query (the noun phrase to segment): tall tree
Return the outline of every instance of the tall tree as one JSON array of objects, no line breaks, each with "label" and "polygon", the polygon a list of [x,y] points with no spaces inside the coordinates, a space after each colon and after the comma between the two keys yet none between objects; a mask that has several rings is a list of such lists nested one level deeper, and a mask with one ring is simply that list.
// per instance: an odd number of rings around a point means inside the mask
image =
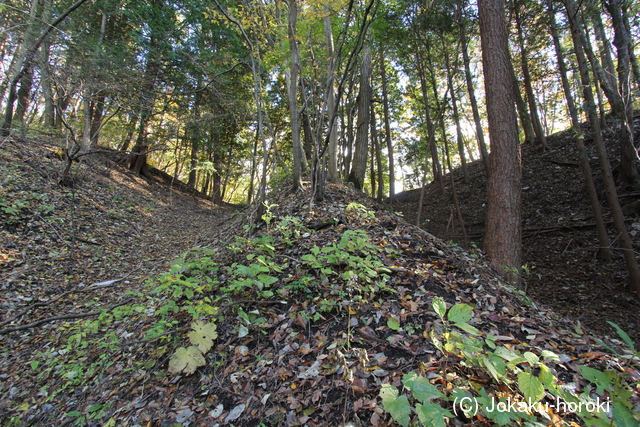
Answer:
[{"label": "tall tree", "polygon": [[[482,53],[490,137],[492,150],[491,161],[491,172],[488,179],[487,190],[488,204],[485,231],[485,249],[494,268],[510,273],[521,269],[521,155],[516,124],[516,116],[514,106],[514,93],[513,76],[508,45],[508,35],[506,27],[504,0],[479,0],[478,5],[479,10]],[[517,280],[517,275],[511,274],[511,280]]]},{"label": "tall tree", "polygon": [[289,0],[288,25],[287,23],[291,62],[290,69],[287,74],[288,99],[289,103],[291,128],[293,151],[293,187],[294,191],[298,191],[302,185],[302,175],[303,151],[301,139],[301,125],[300,116],[298,108],[298,82],[300,71],[300,58],[296,35],[297,31],[298,5],[297,0]]},{"label": "tall tree", "polygon": [[569,112],[571,117],[573,130],[576,136],[576,143],[578,151],[578,155],[589,197],[593,214],[595,219],[599,243],[598,255],[605,261],[610,262],[612,257],[610,246],[610,241],[607,232],[596,188],[593,179],[592,172],[586,147],[584,143],[584,136],[580,129],[580,121],[568,77],[567,76],[567,70],[555,20],[556,16],[552,0],[547,0],[547,5],[549,16],[549,23],[552,36],[558,64],[558,68]]},{"label": "tall tree", "polygon": [[520,1],[514,1],[514,15],[516,24],[517,36],[520,52],[521,65],[523,77],[523,81],[527,98],[531,120],[538,145],[544,150],[549,148],[546,141],[545,131],[540,120],[535,94],[533,90],[531,74],[529,67],[529,59],[528,50],[525,41],[524,29],[522,13],[520,9]]},{"label": "tall tree", "polygon": [[357,104],[358,108],[356,127],[356,134],[353,164],[348,179],[357,189],[362,190],[364,183],[366,171],[368,148],[370,111],[372,94],[371,84],[372,64],[372,56],[371,49],[368,45],[363,48],[360,75],[360,85]]},{"label": "tall tree", "polygon": [[6,136],[10,133],[14,112],[14,104],[17,94],[17,85],[26,74],[30,72],[32,66],[39,48],[44,42],[51,32],[74,11],[88,0],[78,0],[61,13],[40,35],[36,41],[31,45],[26,47],[24,59],[21,63],[16,74],[12,76],[9,85],[9,93],[6,104],[5,113],[5,118],[0,132]]},{"label": "tall tree", "polygon": [[462,52],[467,88],[471,105],[474,122],[476,130],[476,136],[486,174],[489,174],[490,170],[489,153],[484,137],[484,132],[479,112],[477,101],[475,94],[473,78],[470,67],[470,62],[467,34],[467,26],[464,14],[464,3],[460,0],[458,4],[457,16],[460,33],[461,48]]},{"label": "tall tree", "polygon": [[585,106],[592,128],[600,167],[603,178],[608,203],[615,227],[619,235],[619,240],[623,253],[631,288],[640,298],[640,272],[629,234],[624,223],[624,219],[617,195],[615,184],[602,134],[602,130],[596,115],[596,108],[587,65],[587,60],[584,53],[584,34],[581,29],[576,7],[573,0],[567,0],[565,4],[571,27],[571,33],[580,72]]}]

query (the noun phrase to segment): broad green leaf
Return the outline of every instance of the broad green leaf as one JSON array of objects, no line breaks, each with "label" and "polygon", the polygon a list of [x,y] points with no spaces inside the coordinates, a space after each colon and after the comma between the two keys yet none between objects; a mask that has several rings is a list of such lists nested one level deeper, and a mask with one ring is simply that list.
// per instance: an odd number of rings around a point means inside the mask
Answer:
[{"label": "broad green leaf", "polygon": [[638,420],[631,411],[620,402],[614,402],[613,409],[613,417],[615,426],[624,427],[634,427],[638,425]]},{"label": "broad green leaf", "polygon": [[269,286],[274,283],[278,281],[279,280],[275,277],[265,274],[261,274],[258,276],[258,280],[264,284],[265,286]]},{"label": "broad green leaf", "polygon": [[446,312],[446,305],[445,301],[441,298],[437,297],[435,297],[432,302],[432,306],[434,310],[440,317],[440,318],[444,320]]},{"label": "broad green leaf", "polygon": [[423,404],[417,403],[415,408],[421,423],[425,426],[441,427],[445,427],[449,424],[446,421],[447,418],[452,418],[455,416],[444,408],[437,404],[430,402],[426,402]]},{"label": "broad green leaf", "polygon": [[445,395],[440,392],[437,387],[430,383],[428,379],[419,375],[412,371],[411,373],[405,374],[402,381],[405,386],[410,389],[414,397],[421,402],[425,403],[434,398],[445,398]]},{"label": "broad green leaf", "polygon": [[521,392],[523,393],[527,403],[530,404],[537,402],[544,397],[544,387],[538,378],[534,376],[528,372],[520,372],[518,375],[518,386]]},{"label": "broad green leaf", "polygon": [[464,331],[473,335],[479,335],[481,334],[479,330],[473,326],[468,324],[469,323],[454,323],[455,326],[463,330]]},{"label": "broad green leaf", "polygon": [[581,365],[579,368],[581,373],[583,377],[592,383],[596,385],[597,388],[596,393],[601,394],[612,385],[611,383],[611,379],[606,373],[596,369]]},{"label": "broad green leaf", "polygon": [[381,389],[379,394],[382,400],[384,409],[390,414],[395,421],[405,427],[409,425],[411,409],[409,402],[406,396],[398,396],[398,392],[397,388],[389,384],[382,384]]},{"label": "broad green leaf", "polygon": [[449,311],[447,316],[449,321],[456,323],[467,323],[472,317],[473,312],[473,308],[466,304],[455,304]]},{"label": "broad green leaf", "polygon": [[508,361],[512,361],[520,356],[515,352],[514,351],[502,346],[499,346],[495,351],[494,353],[504,359]]},{"label": "broad green leaf", "polygon": [[535,366],[539,363],[539,359],[537,355],[531,352],[528,351],[523,354],[523,355],[527,361],[531,366]]},{"label": "broad green leaf", "polygon": [[205,360],[202,353],[196,346],[190,346],[187,348],[179,347],[169,361],[169,372],[174,373],[178,373],[182,372],[187,375],[194,373],[197,368],[206,364]]},{"label": "broad green leaf", "polygon": [[499,410],[497,406],[501,401],[504,405],[508,405],[504,399],[497,400],[499,399],[492,397],[487,405],[483,406],[484,412],[490,419],[494,421],[500,426],[510,426],[517,425],[520,418],[524,413],[516,411],[503,410]]},{"label": "broad green leaf", "polygon": [[502,376],[498,372],[495,365],[494,364],[488,357],[484,355],[480,355],[480,359],[483,365],[484,365],[491,375],[496,381],[500,381]]},{"label": "broad green leaf", "polygon": [[192,344],[198,347],[198,348],[203,354],[209,351],[218,335],[216,330],[217,328],[214,323],[206,323],[202,321],[196,321],[191,324],[193,330],[189,332],[188,336]]},{"label": "broad green leaf", "polygon": [[400,323],[398,319],[396,317],[390,316],[387,320],[387,326],[391,329],[395,331],[398,331],[400,328]]}]

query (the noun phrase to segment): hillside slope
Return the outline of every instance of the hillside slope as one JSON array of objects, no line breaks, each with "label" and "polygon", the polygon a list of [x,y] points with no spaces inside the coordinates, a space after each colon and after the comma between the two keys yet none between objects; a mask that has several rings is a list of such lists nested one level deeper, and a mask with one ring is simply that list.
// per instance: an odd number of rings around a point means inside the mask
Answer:
[{"label": "hillside slope", "polygon": [[[553,308],[557,312],[603,334],[610,334],[614,331],[605,321],[611,321],[623,326],[636,341],[640,342],[640,301],[634,297],[627,283],[625,268],[620,252],[616,250],[616,233],[609,214],[598,164],[589,128],[585,125],[582,130],[585,134],[590,161],[615,256],[614,262],[607,264],[596,258],[598,242],[595,226],[572,132],[566,131],[548,137],[550,151],[542,152],[530,145],[523,145],[523,263],[527,268],[523,275],[527,293],[535,300]],[[465,183],[460,170],[454,170],[455,184],[469,238],[478,247],[482,248],[486,207],[486,177],[481,162],[477,161],[469,165],[470,183]],[[442,194],[434,182],[426,186],[421,225],[426,230],[443,239],[464,245],[460,226],[454,208],[448,174],[445,179],[446,193]],[[401,211],[410,223],[415,224],[421,190],[412,190],[398,195],[394,209]],[[627,222],[636,251],[640,251],[640,219],[628,215]],[[611,159],[617,159],[617,144],[615,128],[609,127],[605,136]],[[640,198],[639,192],[619,186],[618,193],[621,205],[625,205]],[[639,129],[636,125],[636,135],[640,137]]]},{"label": "hillside slope", "polygon": [[[508,425],[551,421],[559,425],[583,421],[606,425],[629,425],[639,420],[638,364],[620,340],[606,339],[611,351],[571,322],[506,287],[477,253],[454,247],[407,223],[349,187],[328,185],[325,202],[309,206],[310,192],[271,194],[264,222],[250,234],[244,214],[237,215],[127,173],[96,158],[74,169],[75,189],[69,190],[55,185],[61,165],[45,145],[26,141],[4,144],[0,150],[2,174],[2,316],[0,330],[0,417],[4,425],[90,425],[126,426],[213,425],[260,426],[388,425],[418,423],[425,425]],[[520,405],[504,411],[489,408],[490,403],[525,402],[542,402],[526,411]],[[578,403],[610,402],[614,411],[596,408],[577,410]],[[473,397],[481,409],[464,411],[460,403]],[[556,398],[577,406],[572,408],[555,406]]]}]

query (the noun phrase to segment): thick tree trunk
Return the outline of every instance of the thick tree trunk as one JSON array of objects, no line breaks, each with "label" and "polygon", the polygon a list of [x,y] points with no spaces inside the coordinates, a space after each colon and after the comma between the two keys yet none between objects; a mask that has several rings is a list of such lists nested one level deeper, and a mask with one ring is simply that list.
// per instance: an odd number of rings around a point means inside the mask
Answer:
[{"label": "thick tree trunk", "polygon": [[553,8],[552,0],[547,0],[547,4],[550,21],[550,29],[554,44],[561,79],[569,112],[572,120],[572,124],[576,137],[576,143],[578,150],[578,159],[580,163],[588,193],[593,214],[595,219],[599,243],[599,248],[598,253],[600,258],[607,262],[611,262],[612,256],[610,248],[610,242],[602,214],[601,208],[597,193],[593,179],[587,150],[584,144],[584,138],[582,132],[579,131],[580,127],[580,121],[567,75],[567,71],[555,21],[555,12]]},{"label": "thick tree trunk", "polygon": [[368,148],[368,137],[370,115],[371,91],[371,71],[372,58],[370,46],[364,46],[362,53],[362,58],[360,80],[360,86],[358,98],[358,111],[356,127],[356,136],[353,166],[349,175],[348,182],[352,182],[356,189],[362,190],[364,183],[366,171]]},{"label": "thick tree trunk", "polygon": [[504,0],[478,0],[483,63],[490,137],[492,150],[491,161],[491,173],[488,179],[487,192],[488,202],[485,238],[485,249],[494,267],[508,274],[513,282],[517,282],[521,264],[521,155],[516,124],[516,115],[514,107],[514,80],[508,45],[508,37],[505,21]]},{"label": "thick tree trunk", "polygon": [[33,84],[33,74],[32,69],[28,69],[24,74],[20,82],[20,87],[17,93],[17,103],[13,119],[14,122],[18,122],[18,126],[22,129],[26,127],[25,116],[26,112],[29,105],[30,95]]}]

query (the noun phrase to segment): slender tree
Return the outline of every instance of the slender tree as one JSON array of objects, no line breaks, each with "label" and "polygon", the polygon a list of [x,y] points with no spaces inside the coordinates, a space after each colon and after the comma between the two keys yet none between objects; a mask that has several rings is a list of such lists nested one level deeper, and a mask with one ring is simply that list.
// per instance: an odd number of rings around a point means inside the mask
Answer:
[{"label": "slender tree", "polygon": [[371,90],[372,56],[370,46],[365,46],[362,52],[362,57],[360,75],[360,86],[357,103],[358,107],[354,156],[353,163],[348,179],[357,189],[362,190],[364,183],[367,161],[369,133],[370,107],[372,94]]},{"label": "slender tree", "polygon": [[584,53],[584,37],[573,0],[566,0],[565,5],[571,28],[571,33],[580,72],[586,112],[589,116],[594,136],[595,144],[598,155],[598,159],[604,182],[607,199],[615,227],[619,235],[619,240],[623,253],[632,290],[640,297],[640,272],[629,234],[624,223],[624,219],[617,195],[613,176],[610,165],[599,122],[596,115],[596,108],[587,65],[587,60]]}]

